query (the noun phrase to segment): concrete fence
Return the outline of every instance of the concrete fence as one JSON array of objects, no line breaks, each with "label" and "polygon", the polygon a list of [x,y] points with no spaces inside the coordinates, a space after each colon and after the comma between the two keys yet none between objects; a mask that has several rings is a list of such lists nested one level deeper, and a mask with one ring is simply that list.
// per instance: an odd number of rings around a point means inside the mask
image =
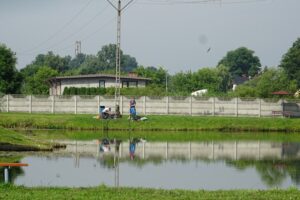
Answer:
[{"label": "concrete fence", "polygon": [[[249,98],[222,98],[186,97],[148,97],[144,96],[136,98],[137,105],[136,107],[138,115],[191,115],[196,116],[200,115],[221,116],[246,116],[263,117],[272,116],[274,111],[282,111],[282,103],[288,100],[261,99]],[[99,106],[111,107],[114,111],[115,104],[114,97],[110,96],[40,96],[10,95],[0,96],[0,112],[17,112],[40,113],[62,113],[85,114],[97,114],[99,111]],[[121,96],[120,101],[120,110],[122,114],[129,114],[129,105],[130,97]],[[300,106],[300,100],[292,102]]]}]

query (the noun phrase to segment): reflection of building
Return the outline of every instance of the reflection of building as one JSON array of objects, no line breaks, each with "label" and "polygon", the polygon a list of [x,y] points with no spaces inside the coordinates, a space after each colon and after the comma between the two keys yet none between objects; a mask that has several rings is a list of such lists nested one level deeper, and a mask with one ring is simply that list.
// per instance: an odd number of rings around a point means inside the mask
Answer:
[{"label": "reflection of building", "polygon": [[[252,159],[256,160],[269,159],[285,159],[287,156],[287,152],[289,158],[300,158],[299,148],[295,149],[295,144],[286,144],[270,142],[260,142],[262,141],[252,142],[240,141],[238,142],[235,141],[231,142],[188,142],[184,143],[168,142],[154,142],[138,143],[135,151],[135,155],[143,159],[146,159],[150,157],[160,157],[163,159],[183,158],[188,159],[209,159],[213,160],[224,159],[232,160],[245,159]],[[99,144],[95,141],[91,142],[64,142],[67,144],[67,148],[60,153],[75,153],[92,155],[96,156],[99,155]],[[120,144],[119,153],[120,158],[129,158],[129,142],[124,142]],[[111,147],[112,151],[107,153],[113,155],[115,147]],[[292,148],[295,151],[288,150]]]}]

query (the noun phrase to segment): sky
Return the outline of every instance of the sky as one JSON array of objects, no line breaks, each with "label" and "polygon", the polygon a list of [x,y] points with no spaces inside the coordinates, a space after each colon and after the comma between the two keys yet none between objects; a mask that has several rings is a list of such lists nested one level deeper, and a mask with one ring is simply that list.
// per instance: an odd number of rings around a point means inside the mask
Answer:
[{"label": "sky", "polygon": [[[190,70],[195,71],[204,67],[215,67],[227,52],[243,46],[255,51],[255,55],[259,57],[262,65],[270,67],[279,65],[282,57],[292,45],[300,35],[300,28],[299,24],[300,16],[300,0],[210,0],[207,4],[200,0],[135,0],[122,12],[122,23],[121,46],[123,52],[136,58],[139,65],[148,66],[163,67],[171,73]],[[18,60],[17,68],[20,69],[31,63],[37,55],[51,51],[62,56],[68,55],[75,56],[75,41],[82,41],[81,52],[87,54],[96,54],[105,45],[116,42],[116,10],[105,0],[0,0],[0,41],[15,52]],[[122,0],[124,6],[130,0]],[[111,0],[114,4],[118,1]]]}]

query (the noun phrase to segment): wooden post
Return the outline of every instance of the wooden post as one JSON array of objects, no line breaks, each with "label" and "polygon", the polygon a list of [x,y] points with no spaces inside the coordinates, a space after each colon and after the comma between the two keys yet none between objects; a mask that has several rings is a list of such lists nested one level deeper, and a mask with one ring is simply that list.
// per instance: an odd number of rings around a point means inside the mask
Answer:
[{"label": "wooden post", "polygon": [[7,184],[9,181],[9,171],[8,167],[5,167],[4,170],[4,182]]}]

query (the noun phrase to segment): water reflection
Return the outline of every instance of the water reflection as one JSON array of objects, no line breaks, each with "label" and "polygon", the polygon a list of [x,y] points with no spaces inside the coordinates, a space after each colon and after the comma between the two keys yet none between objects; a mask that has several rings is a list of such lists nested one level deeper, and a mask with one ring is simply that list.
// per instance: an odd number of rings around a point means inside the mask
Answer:
[{"label": "water reflection", "polygon": [[[183,143],[169,142],[149,142],[139,139],[131,139],[124,141],[113,139],[102,139],[88,142],[76,141],[59,141],[67,145],[65,149],[48,154],[38,154],[34,153],[26,154],[20,161],[30,163],[30,167],[24,168],[24,172],[17,174],[13,181],[16,184],[23,184],[29,186],[70,186],[79,187],[96,186],[100,184],[105,184],[111,186],[149,187],[171,189],[177,188],[186,189],[266,189],[272,187],[286,188],[292,186],[300,187],[300,143],[281,143],[254,141],[214,142],[187,142]],[[108,150],[103,150],[105,145]]]}]

